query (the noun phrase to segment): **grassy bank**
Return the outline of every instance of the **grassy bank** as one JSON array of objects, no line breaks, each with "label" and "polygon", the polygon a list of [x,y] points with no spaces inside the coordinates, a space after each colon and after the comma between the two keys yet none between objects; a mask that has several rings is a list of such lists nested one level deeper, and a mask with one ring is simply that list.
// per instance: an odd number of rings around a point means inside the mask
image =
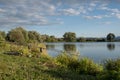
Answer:
[{"label": "grassy bank", "polygon": [[120,80],[120,61],[119,59],[114,61],[115,60],[110,60],[105,62],[107,63],[104,63],[104,68],[102,65],[96,64],[91,60],[85,58],[80,60],[77,59],[64,54],[60,55],[59,56],[55,58],[50,58],[52,57],[42,55],[42,56],[38,58],[34,57],[28,58],[30,57],[18,56],[12,56],[4,54],[0,54],[0,80]]},{"label": "grassy bank", "polygon": [[76,78],[77,80],[79,79],[79,75],[77,73],[73,73],[72,71],[62,67],[58,65],[58,63],[53,59],[49,57],[45,56],[42,55],[42,56],[38,58],[32,57],[33,58],[23,57],[17,56],[13,56],[2,54],[0,54],[0,80],[64,80],[62,79],[70,80],[74,80]]}]

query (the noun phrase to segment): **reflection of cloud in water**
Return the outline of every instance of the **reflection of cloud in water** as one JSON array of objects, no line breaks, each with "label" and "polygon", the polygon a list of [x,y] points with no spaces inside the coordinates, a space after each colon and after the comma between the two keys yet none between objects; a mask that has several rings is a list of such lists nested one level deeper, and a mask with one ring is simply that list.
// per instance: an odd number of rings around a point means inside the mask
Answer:
[{"label": "reflection of cloud in water", "polygon": [[107,46],[108,50],[111,51],[115,50],[115,44],[113,43],[108,43]]}]

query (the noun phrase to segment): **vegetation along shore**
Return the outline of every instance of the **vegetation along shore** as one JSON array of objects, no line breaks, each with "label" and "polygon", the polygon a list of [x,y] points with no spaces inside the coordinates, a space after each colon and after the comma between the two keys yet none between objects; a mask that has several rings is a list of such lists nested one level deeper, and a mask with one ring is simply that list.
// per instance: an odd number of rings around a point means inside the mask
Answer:
[{"label": "vegetation along shore", "polygon": [[[78,41],[75,39],[77,39],[74,33],[69,32],[64,34],[63,37],[64,38],[56,38],[52,36],[49,36],[41,35],[37,32],[35,31],[27,31],[24,29],[20,27],[13,29],[6,34],[5,32],[1,31],[0,34],[0,80],[120,80],[120,59],[112,60],[106,60],[102,63],[96,63],[92,60],[87,58],[83,58],[79,59],[77,56],[66,54],[68,53],[63,52],[59,55],[56,57],[51,57],[47,54],[46,45],[42,42],[51,42],[55,40],[56,41],[66,41],[67,43],[68,39],[70,42]],[[111,33],[107,35],[107,39],[106,40],[111,42],[115,40],[115,35]],[[71,35],[75,36],[71,38]]]}]

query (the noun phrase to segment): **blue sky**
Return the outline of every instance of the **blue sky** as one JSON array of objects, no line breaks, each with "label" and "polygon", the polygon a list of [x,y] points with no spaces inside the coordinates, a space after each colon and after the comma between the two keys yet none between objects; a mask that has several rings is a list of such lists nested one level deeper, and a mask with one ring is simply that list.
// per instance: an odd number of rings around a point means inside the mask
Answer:
[{"label": "blue sky", "polygon": [[104,37],[109,33],[113,33],[117,36],[120,36],[120,4],[120,0],[19,0],[21,1],[15,0],[0,0],[0,30],[8,31],[16,27],[21,26],[28,30],[34,30],[42,34],[45,34],[54,35],[57,37],[62,37],[62,35],[66,32],[75,32],[78,37]]}]

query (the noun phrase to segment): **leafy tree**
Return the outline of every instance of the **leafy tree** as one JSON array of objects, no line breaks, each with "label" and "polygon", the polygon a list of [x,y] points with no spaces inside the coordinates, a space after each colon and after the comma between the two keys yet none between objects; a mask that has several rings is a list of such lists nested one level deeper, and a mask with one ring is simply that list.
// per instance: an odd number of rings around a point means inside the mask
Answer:
[{"label": "leafy tree", "polygon": [[64,41],[63,38],[57,38],[58,43],[59,42],[63,42]]},{"label": "leafy tree", "polygon": [[56,40],[55,36],[50,36],[49,38],[49,42],[57,42],[57,38]]},{"label": "leafy tree", "polygon": [[29,38],[28,37],[28,32],[24,29],[22,27],[18,27],[14,29],[13,29],[10,31],[8,33],[6,38],[8,41],[15,42],[22,44],[27,42]]},{"label": "leafy tree", "polygon": [[29,38],[28,37],[28,31],[27,31],[21,27],[18,27],[14,29],[20,31],[21,31],[24,37],[26,42],[27,42]]},{"label": "leafy tree", "polygon": [[4,41],[4,37],[3,39],[2,35],[0,35],[0,41]]},{"label": "leafy tree", "polygon": [[80,39],[79,37],[77,41],[80,42],[86,42],[86,38],[82,37],[80,37]]},{"label": "leafy tree", "polygon": [[38,32],[34,31],[30,31],[29,30],[28,35],[30,41],[34,41],[41,42],[42,40],[41,41],[41,36]]},{"label": "leafy tree", "polygon": [[16,30],[12,29],[14,30],[9,31],[7,35],[7,40],[11,42],[15,42],[21,44],[22,44],[26,41],[25,40],[24,36],[21,31],[17,30]]},{"label": "leafy tree", "polygon": [[110,41],[111,42],[115,40],[115,35],[113,33],[109,33],[107,36],[107,41]]},{"label": "leafy tree", "polygon": [[0,41],[1,41],[5,40],[5,36],[6,36],[5,32],[1,31],[0,32]]},{"label": "leafy tree", "polygon": [[68,42],[75,42],[76,40],[76,34],[72,32],[66,32],[63,36],[65,41]]},{"label": "leafy tree", "polygon": [[45,35],[41,35],[42,42],[48,42],[49,36],[50,35],[43,34]]},{"label": "leafy tree", "polygon": [[57,42],[58,40],[56,37],[52,35],[53,36],[46,35],[42,35],[41,37],[43,42]]}]

